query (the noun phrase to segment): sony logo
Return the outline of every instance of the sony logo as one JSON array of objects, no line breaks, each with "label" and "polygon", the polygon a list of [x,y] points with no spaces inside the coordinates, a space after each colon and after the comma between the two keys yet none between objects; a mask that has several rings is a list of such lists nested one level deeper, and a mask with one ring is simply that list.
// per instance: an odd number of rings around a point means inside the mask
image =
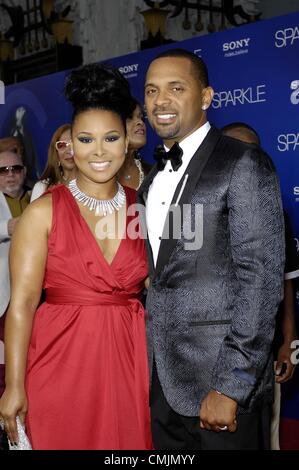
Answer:
[{"label": "sony logo", "polygon": [[243,39],[242,39],[235,41],[228,42],[223,44],[223,51],[225,52],[231,50],[240,49],[238,48],[248,47],[249,45],[250,38],[245,38]]},{"label": "sony logo", "polygon": [[124,67],[119,67],[119,71],[123,74],[127,74],[133,72],[137,72],[139,64],[131,64],[133,65],[122,66]]}]

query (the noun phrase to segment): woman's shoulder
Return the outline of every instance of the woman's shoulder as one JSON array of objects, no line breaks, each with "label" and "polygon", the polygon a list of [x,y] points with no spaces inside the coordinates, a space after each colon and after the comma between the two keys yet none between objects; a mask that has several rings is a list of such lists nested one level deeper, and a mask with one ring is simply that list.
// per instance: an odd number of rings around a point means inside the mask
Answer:
[{"label": "woman's shoulder", "polygon": [[52,219],[52,196],[50,193],[38,198],[28,205],[23,213],[21,217],[22,223],[27,224],[31,226],[33,230],[37,227],[45,226],[47,228],[49,227]]},{"label": "woman's shoulder", "polygon": [[37,212],[40,210],[44,210],[47,208],[51,208],[52,206],[52,195],[49,190],[47,192],[42,194],[42,197],[40,197],[32,202],[26,209],[26,210],[30,208],[31,211],[35,211]]}]

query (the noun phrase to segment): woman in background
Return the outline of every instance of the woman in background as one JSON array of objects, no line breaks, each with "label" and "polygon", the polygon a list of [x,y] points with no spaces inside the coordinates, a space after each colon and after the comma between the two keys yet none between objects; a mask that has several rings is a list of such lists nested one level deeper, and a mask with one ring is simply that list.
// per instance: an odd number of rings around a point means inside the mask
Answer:
[{"label": "woman in background", "polygon": [[133,102],[134,110],[127,120],[127,132],[129,139],[129,145],[124,164],[119,173],[118,177],[121,184],[129,187],[138,190],[142,183],[145,176],[149,173],[151,166],[142,160],[139,150],[146,145],[146,127],[144,121],[144,114],[140,103],[133,97]]},{"label": "woman in background", "polygon": [[58,184],[66,184],[76,176],[76,168],[73,156],[73,152],[71,144],[71,128],[70,124],[64,124],[57,129],[54,133],[51,140],[48,151],[48,160],[44,171],[39,181],[33,187],[31,198],[31,202],[39,197],[49,188]]}]

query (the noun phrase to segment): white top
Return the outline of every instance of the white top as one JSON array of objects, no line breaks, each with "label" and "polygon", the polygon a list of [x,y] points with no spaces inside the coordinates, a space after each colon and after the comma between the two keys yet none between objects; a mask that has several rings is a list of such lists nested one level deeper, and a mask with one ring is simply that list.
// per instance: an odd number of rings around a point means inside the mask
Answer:
[{"label": "white top", "polygon": [[38,181],[34,186],[32,190],[30,201],[31,202],[32,202],[40,197],[48,188],[48,184],[47,180],[41,180],[43,181]]},{"label": "white top", "polygon": [[[0,317],[3,315],[7,308],[9,302],[10,296],[10,287],[9,270],[8,259],[10,244],[10,237],[8,234],[8,222],[12,217],[9,207],[4,195],[0,190]],[[2,346],[3,347],[0,342],[0,355]]]},{"label": "white top", "polygon": [[[182,141],[179,144],[183,151],[182,164],[176,172],[172,170],[171,162],[167,161],[164,170],[158,172],[153,181],[149,189],[146,207],[146,217],[149,241],[152,249],[154,264],[156,265],[162,235],[166,217],[172,200],[177,187],[196,151],[203,141],[212,126],[207,122]],[[188,180],[184,177],[183,184],[188,184]],[[184,188],[182,186],[179,196],[182,194]],[[169,150],[164,146],[166,151]]]}]

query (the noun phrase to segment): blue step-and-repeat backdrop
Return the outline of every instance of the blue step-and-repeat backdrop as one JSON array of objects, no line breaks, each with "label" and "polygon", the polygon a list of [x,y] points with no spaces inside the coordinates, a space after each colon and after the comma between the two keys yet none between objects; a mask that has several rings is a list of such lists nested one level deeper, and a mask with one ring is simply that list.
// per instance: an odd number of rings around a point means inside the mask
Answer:
[{"label": "blue step-and-repeat backdrop", "polygon": [[[261,137],[263,147],[272,158],[276,166],[280,178],[284,205],[291,220],[299,251],[299,12],[288,15],[205,36],[196,37],[185,41],[112,59],[110,63],[118,68],[130,82],[133,94],[143,103],[143,91],[145,74],[149,63],[160,51],[172,47],[182,47],[194,52],[208,64],[211,85],[215,91],[215,96],[211,107],[208,112],[209,121],[219,127],[234,121],[243,121],[255,128]],[[71,111],[63,96],[64,80],[67,72],[63,72],[7,87],[5,91],[5,104],[0,106],[0,138],[9,135],[21,126],[27,147],[37,158],[32,157],[33,172],[40,174],[47,157],[47,150],[50,138],[55,129],[63,123],[70,121]],[[299,421],[299,375],[298,370],[293,380],[285,387],[282,411],[282,416]],[[143,152],[143,157],[151,163],[153,148],[159,141],[148,125],[148,143]]]}]

